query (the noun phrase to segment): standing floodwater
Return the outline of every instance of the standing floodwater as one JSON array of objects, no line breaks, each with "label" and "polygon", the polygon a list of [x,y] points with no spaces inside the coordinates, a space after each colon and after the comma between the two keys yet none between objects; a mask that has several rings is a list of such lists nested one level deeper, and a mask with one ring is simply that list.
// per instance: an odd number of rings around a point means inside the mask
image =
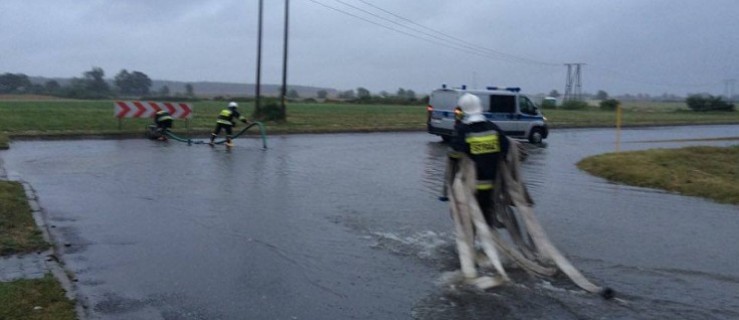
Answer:
[{"label": "standing floodwater", "polygon": [[536,279],[512,270],[515,284],[483,292],[456,285],[446,277],[458,267],[447,204],[435,200],[440,192],[446,146],[426,133],[311,135],[269,137],[269,150],[263,151],[258,139],[237,139],[234,150],[143,140],[30,141],[16,142],[0,155],[10,179],[27,180],[37,193],[62,252],[62,259],[77,279],[78,294],[93,319],[589,319],[731,319],[739,317],[739,245],[739,208],[698,198],[612,184],[579,171],[574,164],[585,156],[611,151],[694,145],[732,145],[739,141],[721,140],[679,142],[666,140],[739,136],[739,126],[699,126],[624,130],[617,147],[614,129],[554,130],[546,148],[528,147],[530,154],[522,170],[536,203],[535,211],[554,244],[592,281],[617,289],[623,301],[606,301],[578,289],[565,278]]}]

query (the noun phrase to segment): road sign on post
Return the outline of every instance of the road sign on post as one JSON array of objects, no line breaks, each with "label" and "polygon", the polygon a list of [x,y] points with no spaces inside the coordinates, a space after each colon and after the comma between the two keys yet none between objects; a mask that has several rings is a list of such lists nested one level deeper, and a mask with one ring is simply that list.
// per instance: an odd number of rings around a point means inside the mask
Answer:
[{"label": "road sign on post", "polygon": [[166,102],[140,101],[116,101],[114,104],[114,116],[119,119],[119,131],[121,128],[121,120],[124,118],[152,118],[157,111],[161,110],[165,110],[169,112],[173,118],[182,119],[186,119],[186,127],[189,123],[188,120],[192,115],[193,109],[193,105],[188,103]]},{"label": "road sign on post", "polygon": [[114,107],[114,116],[120,118],[151,118],[158,110],[165,110],[169,112],[173,118],[187,119],[191,117],[193,109],[193,105],[186,103],[164,102],[138,101],[116,101]]}]

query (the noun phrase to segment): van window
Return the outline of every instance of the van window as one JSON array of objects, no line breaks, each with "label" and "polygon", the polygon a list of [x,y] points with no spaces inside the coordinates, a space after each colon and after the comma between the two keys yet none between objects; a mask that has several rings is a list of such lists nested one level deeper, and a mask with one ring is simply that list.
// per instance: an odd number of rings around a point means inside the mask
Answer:
[{"label": "van window", "polygon": [[519,96],[520,104],[520,111],[525,114],[532,115],[537,115],[537,106],[526,97],[524,96]]},{"label": "van window", "polygon": [[490,95],[490,112],[505,113],[514,113],[516,108],[515,107],[515,96],[511,95]]},{"label": "van window", "polygon": [[456,92],[450,91],[440,91],[438,92],[434,92],[431,97],[429,104],[436,110],[450,110],[454,109],[457,105],[458,95]]}]

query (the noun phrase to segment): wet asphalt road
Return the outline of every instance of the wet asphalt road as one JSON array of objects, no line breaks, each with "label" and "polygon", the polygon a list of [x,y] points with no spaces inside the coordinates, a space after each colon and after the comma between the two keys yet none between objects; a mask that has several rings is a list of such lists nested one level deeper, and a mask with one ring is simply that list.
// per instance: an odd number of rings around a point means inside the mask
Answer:
[{"label": "wet asphalt road", "polygon": [[422,133],[395,133],[281,136],[269,137],[269,150],[263,151],[259,139],[238,139],[233,151],[174,142],[164,143],[142,140],[21,141],[0,154],[9,178],[28,181],[36,191],[67,268],[77,278],[76,291],[90,319],[618,319],[739,319],[739,208],[696,198],[613,184],[579,171],[573,164],[589,155],[612,151],[693,145],[733,145],[737,140],[667,142],[672,139],[739,137],[739,125],[625,129],[617,140],[614,129],[555,130],[544,148],[529,146],[530,155],[523,168],[540,219],[554,244],[593,282],[616,288],[622,301],[605,301],[581,291],[564,278],[536,279],[514,270],[516,284],[482,293],[456,284],[447,276],[458,267],[447,205],[435,199],[440,191],[445,149],[437,137]]}]

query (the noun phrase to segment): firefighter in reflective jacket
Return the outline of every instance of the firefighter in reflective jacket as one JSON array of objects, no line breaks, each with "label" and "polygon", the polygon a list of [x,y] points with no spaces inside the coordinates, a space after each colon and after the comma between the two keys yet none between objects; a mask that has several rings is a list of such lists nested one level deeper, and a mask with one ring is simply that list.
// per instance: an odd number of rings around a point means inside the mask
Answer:
[{"label": "firefighter in reflective jacket", "polygon": [[452,151],[448,155],[452,158],[458,158],[460,153],[464,153],[474,161],[477,174],[477,181],[476,200],[488,224],[497,228],[504,227],[494,215],[493,189],[498,167],[498,162],[505,158],[509,147],[509,142],[503,131],[494,123],[486,119],[482,113],[483,109],[480,98],[475,95],[467,93],[458,98],[458,105],[463,113],[462,121],[455,126],[455,134],[451,142]]},{"label": "firefighter in reflective jacket", "polygon": [[172,128],[173,119],[170,113],[164,110],[159,110],[154,114],[154,119],[156,126],[157,134],[159,135],[158,139],[166,142],[167,138],[165,134],[165,130]]},{"label": "firefighter in reflective jacket", "polygon": [[234,123],[234,119],[237,119],[244,123],[248,122],[245,117],[241,116],[237,110],[238,104],[235,102],[230,102],[227,109],[223,109],[218,116],[216,122],[217,122],[215,130],[212,132],[209,144],[214,147],[214,139],[218,136],[222,129],[226,131],[226,146],[230,148],[233,146],[232,142],[232,138]]}]

